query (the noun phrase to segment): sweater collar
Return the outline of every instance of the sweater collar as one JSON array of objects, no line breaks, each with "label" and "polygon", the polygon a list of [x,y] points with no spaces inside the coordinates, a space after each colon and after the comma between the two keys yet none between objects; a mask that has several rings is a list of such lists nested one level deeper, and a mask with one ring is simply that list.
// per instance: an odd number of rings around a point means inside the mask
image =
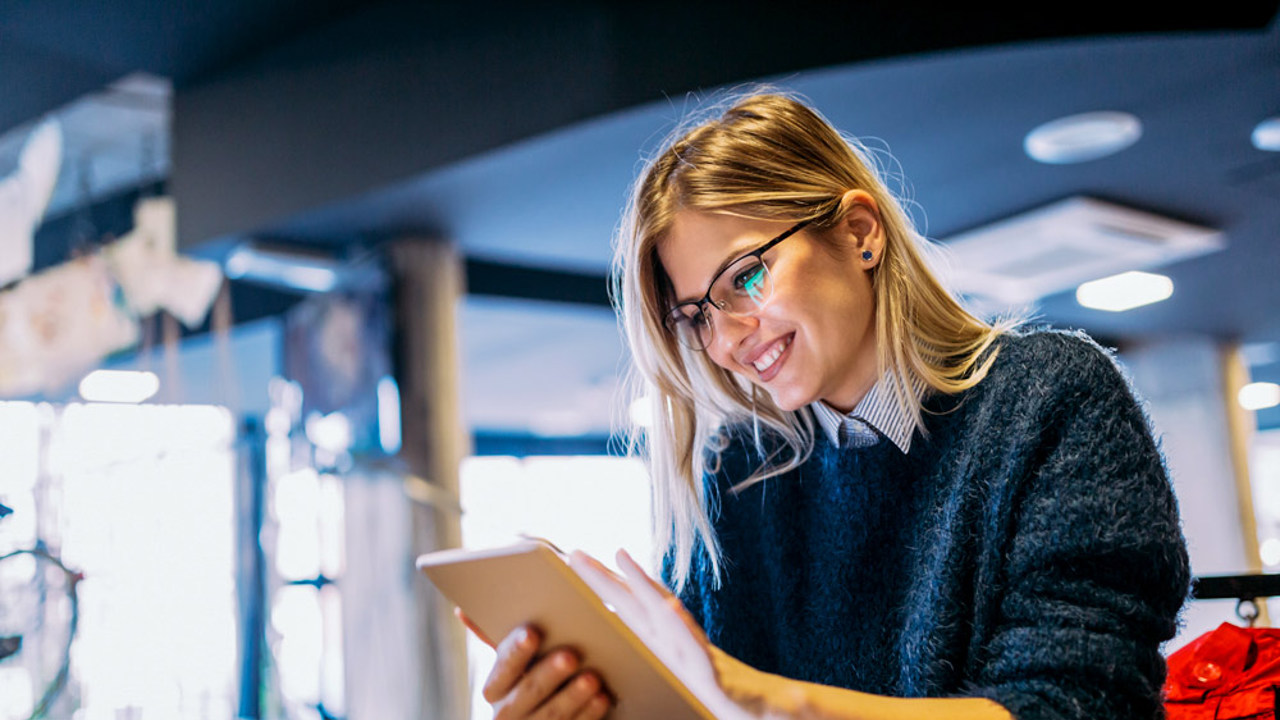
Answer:
[{"label": "sweater collar", "polygon": [[[839,447],[839,432],[842,425],[849,423],[853,429],[863,423],[889,439],[905,454],[909,452],[915,428],[911,415],[897,403],[892,387],[893,379],[891,373],[885,373],[850,413],[843,415],[820,399],[810,405],[816,419],[833,446]],[[924,396],[925,384],[914,376],[910,380],[910,388],[918,400]]]}]

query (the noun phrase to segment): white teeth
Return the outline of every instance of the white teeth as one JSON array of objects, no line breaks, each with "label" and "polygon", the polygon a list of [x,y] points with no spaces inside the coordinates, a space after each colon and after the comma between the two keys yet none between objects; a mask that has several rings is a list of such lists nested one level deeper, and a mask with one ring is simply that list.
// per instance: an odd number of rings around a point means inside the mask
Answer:
[{"label": "white teeth", "polygon": [[777,344],[774,348],[756,360],[752,363],[757,372],[762,373],[774,364],[786,348],[790,345],[791,339],[789,338]]}]

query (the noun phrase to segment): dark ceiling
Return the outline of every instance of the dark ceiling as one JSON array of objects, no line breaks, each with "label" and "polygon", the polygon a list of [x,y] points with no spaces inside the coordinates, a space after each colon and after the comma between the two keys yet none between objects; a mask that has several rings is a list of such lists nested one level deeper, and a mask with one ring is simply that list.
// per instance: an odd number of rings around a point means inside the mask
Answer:
[{"label": "dark ceiling", "polygon": [[[610,235],[642,149],[651,147],[689,102],[687,92],[764,78],[803,93],[844,131],[884,141],[900,165],[929,236],[938,239],[1073,195],[1089,195],[1222,229],[1228,250],[1165,268],[1178,288],[1170,301],[1118,315],[1086,311],[1066,296],[1048,298],[1040,308],[1046,318],[1116,339],[1173,333],[1207,334],[1261,345],[1280,342],[1280,154],[1256,151],[1247,139],[1258,121],[1280,115],[1280,30],[1274,1],[1160,7],[1158,14],[1117,11],[1115,3],[1078,3],[1059,15],[1038,4],[978,13],[972,6],[883,3],[793,6],[783,15],[776,3],[508,4],[238,0],[223,3],[52,0],[37,3],[3,2],[0,18],[0,133],[139,69],[173,79],[175,91],[174,191],[188,218],[182,242],[206,252],[229,239],[249,236],[328,247],[362,245],[405,232],[453,238],[495,288],[556,283],[556,272],[604,279]],[[1074,166],[1040,166],[1022,153],[1022,138],[1033,126],[1064,115],[1104,108],[1132,112],[1145,123],[1142,141],[1116,156]],[[344,85],[323,82],[331,68]],[[555,297],[545,286],[530,295]]]}]

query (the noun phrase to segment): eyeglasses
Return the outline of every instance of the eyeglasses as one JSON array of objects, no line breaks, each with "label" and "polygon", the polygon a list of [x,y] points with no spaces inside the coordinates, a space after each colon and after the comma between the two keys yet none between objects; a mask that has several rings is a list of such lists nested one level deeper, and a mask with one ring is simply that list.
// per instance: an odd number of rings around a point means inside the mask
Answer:
[{"label": "eyeglasses", "polygon": [[795,225],[755,250],[738,258],[717,273],[711,281],[707,292],[701,299],[678,304],[667,313],[663,322],[684,346],[697,350],[706,350],[714,334],[714,324],[708,306],[713,306],[720,311],[735,316],[749,315],[761,309],[773,296],[773,283],[769,267],[762,259],[762,255],[809,224],[812,220],[805,220]]}]

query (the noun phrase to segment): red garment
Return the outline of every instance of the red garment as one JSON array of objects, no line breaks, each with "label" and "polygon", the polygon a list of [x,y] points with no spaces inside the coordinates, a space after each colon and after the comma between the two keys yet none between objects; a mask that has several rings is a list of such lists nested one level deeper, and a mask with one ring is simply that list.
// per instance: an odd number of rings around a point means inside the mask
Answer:
[{"label": "red garment", "polygon": [[1168,658],[1168,675],[1164,686],[1167,720],[1234,720],[1240,718],[1255,720],[1274,720],[1277,696],[1280,685],[1280,629],[1242,628],[1225,623],[1180,649]]}]

